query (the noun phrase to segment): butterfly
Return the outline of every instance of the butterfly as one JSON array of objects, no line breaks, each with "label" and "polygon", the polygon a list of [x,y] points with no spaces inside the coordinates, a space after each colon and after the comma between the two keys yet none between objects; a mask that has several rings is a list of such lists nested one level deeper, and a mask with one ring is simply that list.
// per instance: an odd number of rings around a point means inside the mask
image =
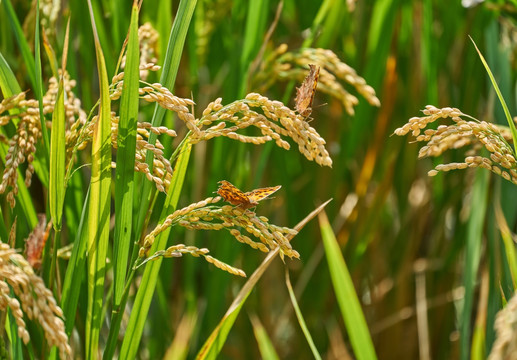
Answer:
[{"label": "butterfly", "polygon": [[302,84],[297,90],[297,94],[295,100],[295,109],[301,116],[305,117],[309,117],[312,111],[312,104],[316,90],[320,69],[320,67],[312,64],[309,64],[310,71],[309,72]]},{"label": "butterfly", "polygon": [[220,185],[217,192],[225,201],[244,209],[248,209],[254,207],[258,205],[258,201],[262,200],[266,198],[281,188],[281,185],[253,190],[249,192],[243,192],[227,181],[223,180],[218,182]]}]

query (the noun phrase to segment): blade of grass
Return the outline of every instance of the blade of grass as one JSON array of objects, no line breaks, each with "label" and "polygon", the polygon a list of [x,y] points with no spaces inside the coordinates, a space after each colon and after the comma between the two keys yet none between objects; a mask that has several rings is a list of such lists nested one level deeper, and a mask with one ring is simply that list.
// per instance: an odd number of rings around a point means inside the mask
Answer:
[{"label": "blade of grass", "polygon": [[[36,1],[36,11],[35,34],[34,44],[35,50],[34,56],[36,88],[35,89],[36,99],[38,100],[40,115],[40,123],[43,141],[43,146],[42,150],[44,155],[46,165],[49,163],[49,138],[45,117],[43,111],[43,79],[41,61],[40,29],[40,19],[39,21],[40,9],[39,0]],[[66,53],[62,56],[66,57]],[[42,181],[46,182],[45,180]]]},{"label": "blade of grass", "polygon": [[[57,253],[60,243],[60,233],[62,225],[63,207],[66,189],[65,178],[65,145],[66,141],[65,136],[66,118],[64,96],[64,72],[66,68],[68,49],[70,18],[67,25],[65,36],[61,67],[62,71],[58,86],[58,91],[53,113],[51,141],[52,143],[52,152],[50,160],[49,191],[48,195],[49,199],[49,208],[53,226],[55,230],[52,255],[50,259],[51,263],[48,283],[50,288],[52,288],[56,272],[55,271],[57,264]],[[42,114],[42,108],[40,105],[40,114]]]},{"label": "blade of grass", "polygon": [[[158,40],[159,46],[159,54],[166,54],[167,50],[166,34],[170,31],[172,24],[172,19],[170,15],[172,12],[172,5],[171,1],[167,0],[159,0],[156,7],[158,11],[156,15],[157,18],[156,23],[156,28],[160,35]],[[162,55],[159,59],[159,64],[162,65],[164,58]]]},{"label": "blade of grass", "polygon": [[[52,118],[50,158],[49,197],[49,204],[51,217],[54,229],[61,232],[63,207],[66,185],[65,180],[65,125],[66,119],[64,97],[64,72],[66,68],[69,34],[70,20],[69,18],[65,35],[65,43],[62,62],[62,71],[58,86],[58,91]],[[42,108],[39,112],[42,113]]]},{"label": "blade of grass", "polygon": [[[492,202],[494,209],[487,212],[488,217],[487,228],[490,231],[487,231],[486,262],[488,270],[488,297],[486,309],[486,333],[485,338],[487,354],[490,352],[496,337],[496,331],[493,325],[495,321],[497,313],[502,307],[501,301],[502,295],[501,289],[508,288],[513,293],[514,286],[510,268],[506,266],[506,262],[502,258],[508,256],[505,252],[504,248],[501,244],[501,231],[498,225],[496,205],[496,201]],[[498,183],[494,189],[494,194],[498,193]],[[503,199],[496,195],[493,199]]]},{"label": "blade of grass", "polygon": [[261,358],[264,359],[279,360],[280,358],[277,353],[270,338],[262,324],[259,319],[256,315],[250,315],[250,320],[252,324],[255,337],[259,346],[259,350],[261,355]]},{"label": "blade of grass", "polygon": [[88,0],[91,21],[95,42],[96,57],[100,88],[100,96],[99,115],[94,130],[92,144],[92,159],[91,182],[88,221],[88,306],[86,324],[86,359],[99,358],[99,336],[102,323],[102,309],[104,289],[104,279],[106,268],[106,259],[109,236],[110,206],[111,164],[111,108],[108,78],[105,61],[96,28],[94,15],[91,1]]},{"label": "blade of grass", "polygon": [[86,267],[87,253],[88,229],[87,224],[89,223],[88,218],[88,214],[90,195],[89,189],[86,194],[81,216],[70,259],[67,267],[63,285],[61,305],[64,314],[65,324],[65,330],[68,336],[70,336],[74,327],[79,297]]},{"label": "blade of grass", "polygon": [[33,88],[36,89],[37,87],[35,69],[34,59],[31,52],[30,48],[24,34],[21,26],[16,16],[15,12],[13,8],[10,0],[3,1],[4,8],[19,46],[26,68],[26,70]]},{"label": "blade of grass", "polygon": [[[243,286],[216,328],[215,328],[198,353],[196,359],[200,360],[205,359],[216,359],[221,350],[232,327],[243,305],[258,281],[277,255],[279,252],[279,247],[269,253],[261,264],[254,272]],[[299,231],[311,220],[322,211],[327,204],[332,200],[330,199],[314,210],[295,226],[295,230]],[[291,235],[288,240],[292,239]]]},{"label": "blade of grass", "polygon": [[110,329],[103,356],[105,358],[112,358],[115,352],[124,308],[127,301],[129,286],[133,278],[134,272],[127,278],[127,268],[132,238],[134,190],[135,190],[134,168],[136,143],[136,132],[138,115],[139,61],[138,17],[140,9],[137,1],[133,1],[132,12],[129,32],[117,65],[117,72],[127,44],[125,75],[121,102],[117,157],[115,197],[115,212],[114,259],[115,282],[113,291],[114,301],[112,312]]},{"label": "blade of grass", "polygon": [[[156,285],[161,264],[163,258],[161,258],[146,265],[135,299],[127,327],[124,336],[120,352],[120,359],[132,359],[136,357],[140,341],[147,318],[149,309]],[[187,141],[183,145],[175,167],[162,213],[160,218],[164,218],[176,209],[187,169],[191,151],[191,144]],[[151,253],[165,249],[170,231],[170,227],[157,237],[150,250]]]},{"label": "blade of grass", "polygon": [[111,26],[112,34],[111,32],[113,44],[117,44],[125,40],[122,37],[128,28],[127,15],[126,11],[129,12],[128,2],[123,0],[110,0],[109,5],[113,18]]},{"label": "blade of grass", "polygon": [[311,335],[308,329],[302,313],[300,309],[294,292],[290,281],[289,272],[287,267],[285,267],[286,284],[292,304],[294,309],[300,326],[310,347],[310,348],[315,359],[320,360],[322,359],[315,345]]},{"label": "blade of grass", "polygon": [[49,164],[50,160],[49,155],[49,136],[45,116],[43,112],[43,83],[44,83],[42,71],[41,58],[40,17],[40,9],[39,0],[36,0],[36,7],[35,35],[34,40],[34,55],[35,77],[34,92],[36,99],[38,102],[40,126],[42,137],[42,145],[38,146],[38,156],[35,157],[33,162],[34,168],[38,176],[45,187],[49,187]]},{"label": "blade of grass", "polygon": [[138,32],[138,6],[134,0],[132,11],[126,58],[126,66],[124,70],[124,79],[120,107],[120,118],[119,122],[117,160],[115,186],[115,222],[114,245],[114,309],[120,305],[125,285],[129,252],[132,235],[131,231],[133,218],[132,208],[134,191],[134,172],[139,93],[139,62],[140,58]]},{"label": "blade of grass", "polygon": [[517,252],[515,248],[515,243],[512,237],[512,235],[502,211],[501,207],[501,203],[498,201],[494,201],[494,206],[496,221],[500,231],[504,246],[506,256],[506,260],[509,266],[510,271],[512,279],[514,289],[517,289]]},{"label": "blade of grass", "polygon": [[373,344],[364,315],[349,272],[343,257],[339,246],[325,212],[321,212],[319,216],[320,227],[333,286],[336,296],[350,339],[355,356],[360,360],[377,358]]},{"label": "blade of grass", "polygon": [[7,62],[0,52],[0,88],[5,99],[6,98],[12,96],[12,95],[20,93],[21,89],[17,80],[15,76]]},{"label": "blade of grass", "polygon": [[503,108],[505,115],[511,131],[513,143],[514,154],[516,153],[517,139],[517,128],[516,128],[513,120],[506,103],[502,95],[498,85],[491,71],[489,66],[473,39],[469,36],[484,66],[486,71],[488,74],[493,87]]},{"label": "blade of grass", "polygon": [[477,308],[477,313],[473,331],[470,360],[481,360],[486,359],[487,355],[486,350],[486,331],[487,309],[488,302],[489,282],[489,278],[488,269],[485,268],[482,272],[479,296],[479,302]]},{"label": "blade of grass", "polygon": [[475,289],[477,281],[477,276],[481,254],[482,232],[484,225],[487,203],[489,172],[477,170],[472,191],[471,212],[467,226],[466,253],[464,275],[464,283],[465,291],[463,307],[460,313],[460,358],[465,360],[469,358],[472,315],[472,310],[475,299]]},{"label": "blade of grass", "polygon": [[109,74],[113,74],[117,59],[112,55],[117,54],[118,47],[113,47],[112,37],[108,35],[110,31],[106,27],[104,21],[106,10],[107,2],[100,2],[96,1],[92,3],[92,8],[95,19],[100,19],[96,23],[96,27],[97,37],[103,51],[103,56],[107,59],[106,63],[107,73]]}]

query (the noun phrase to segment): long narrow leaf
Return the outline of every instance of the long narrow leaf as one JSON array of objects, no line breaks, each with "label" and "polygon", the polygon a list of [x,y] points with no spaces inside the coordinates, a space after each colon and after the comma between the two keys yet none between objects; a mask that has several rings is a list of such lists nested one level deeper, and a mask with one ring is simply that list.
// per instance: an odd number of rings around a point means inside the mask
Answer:
[{"label": "long narrow leaf", "polygon": [[52,118],[50,170],[49,189],[49,199],[50,211],[53,224],[55,230],[60,232],[62,221],[62,209],[65,191],[64,188],[65,161],[65,118],[64,95],[62,79],[59,84],[57,97]]},{"label": "long narrow leaf", "polygon": [[89,194],[88,189],[85,199],[79,224],[70,259],[67,268],[63,284],[63,291],[61,304],[65,319],[65,327],[67,335],[70,335],[74,326],[76,312],[82,283],[84,276],[87,257],[88,224]]},{"label": "long narrow leaf", "polygon": [[48,162],[49,137],[48,132],[46,125],[46,121],[45,117],[43,113],[43,78],[41,60],[40,30],[40,7],[39,0],[37,0],[36,4],[37,8],[36,11],[35,34],[34,44],[35,48],[34,58],[35,70],[35,76],[36,84],[35,92],[39,107],[40,113],[40,122],[43,141],[43,148],[42,150],[47,164]]},{"label": "long narrow leaf", "polygon": [[21,89],[15,76],[7,62],[0,52],[0,88],[4,97],[5,98],[9,97],[13,95],[21,92]]},{"label": "long narrow leaf", "polygon": [[360,360],[373,359],[377,358],[364,315],[349,272],[334,234],[331,226],[328,221],[326,214],[322,212],[319,217],[321,232],[333,286],[345,325],[347,329],[355,356]]},{"label": "long narrow leaf", "polygon": [[489,76],[493,87],[503,108],[505,115],[511,131],[513,141],[513,145],[514,153],[517,148],[517,129],[514,122],[507,105],[504,99],[497,83],[492,73],[488,64],[472,38],[471,39],[472,43],[473,43],[478,54],[485,68],[485,69]]},{"label": "long narrow leaf", "polygon": [[320,360],[322,359],[315,345],[311,335],[308,329],[302,313],[300,309],[293,289],[290,280],[288,268],[286,266],[285,272],[286,280],[286,284],[292,304],[296,314],[298,321],[303,332],[305,336],[315,359]]},{"label": "long narrow leaf", "polygon": [[126,56],[126,63],[120,109],[116,174],[115,187],[115,225],[114,248],[114,307],[118,307],[121,301],[125,284],[127,267],[131,238],[134,185],[134,171],[136,140],[136,133],[139,95],[138,91],[139,83],[139,52],[138,29],[138,6],[134,2],[132,12],[129,39]]},{"label": "long narrow leaf", "polygon": [[37,88],[36,81],[35,68],[34,59],[31,53],[31,51],[20,24],[17,18],[14,10],[10,0],[4,0],[3,3],[5,11],[8,16],[8,19],[11,25],[12,30],[17,40],[23,58],[25,63],[27,72],[33,88]]},{"label": "long narrow leaf", "polygon": [[466,255],[464,273],[464,282],[465,292],[463,306],[461,311],[460,336],[460,359],[469,359],[471,331],[472,314],[475,298],[475,289],[477,281],[477,276],[481,254],[481,249],[482,231],[484,223],[487,205],[488,183],[489,173],[485,171],[477,170],[472,193],[471,208],[471,212],[468,223],[467,236]]},{"label": "long narrow leaf", "polygon": [[88,306],[86,324],[86,359],[93,359],[98,358],[99,350],[99,336],[102,323],[102,309],[104,289],[104,279],[106,268],[106,259],[109,233],[111,169],[111,111],[108,78],[105,61],[95,26],[95,20],[90,0],[88,0],[91,21],[94,35],[97,65],[99,73],[100,95],[99,115],[93,132],[92,151],[92,166],[88,224]]},{"label": "long narrow leaf", "polygon": [[259,349],[262,359],[267,359],[276,360],[280,359],[266,330],[256,315],[252,315],[250,318],[252,324],[255,337],[259,346]]},{"label": "long narrow leaf", "polygon": [[139,77],[139,55],[138,22],[139,8],[135,0],[132,9],[131,23],[128,38],[125,73],[122,93],[118,137],[118,142],[115,195],[115,225],[114,248],[114,300],[111,326],[104,354],[104,358],[112,358],[116,349],[118,334],[125,304],[127,300],[127,282],[133,279],[126,279],[128,259],[132,237],[134,189],[134,172],[139,93],[138,95]]},{"label": "long narrow leaf", "polygon": [[502,211],[500,202],[496,202],[495,207],[495,213],[496,221],[500,231],[504,246],[504,251],[511,275],[514,289],[517,289],[517,252],[515,248],[515,244],[512,235]]},{"label": "long narrow leaf", "polygon": [[50,161],[49,194],[49,203],[52,222],[55,230],[60,232],[62,223],[63,206],[65,194],[65,145],[66,141],[65,136],[66,117],[65,113],[64,90],[64,72],[66,67],[66,63],[68,47],[70,21],[69,19],[65,36],[65,42],[62,65],[62,73],[59,81],[57,98],[54,109],[52,121],[51,136]]}]

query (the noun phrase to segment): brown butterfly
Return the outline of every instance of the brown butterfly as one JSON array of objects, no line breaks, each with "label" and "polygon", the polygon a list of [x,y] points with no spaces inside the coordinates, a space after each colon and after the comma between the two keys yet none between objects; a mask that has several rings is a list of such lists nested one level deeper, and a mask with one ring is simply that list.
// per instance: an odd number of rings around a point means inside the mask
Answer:
[{"label": "brown butterfly", "polygon": [[244,209],[248,209],[257,206],[259,201],[264,199],[275,192],[281,188],[281,185],[275,186],[273,187],[261,188],[248,192],[243,192],[227,181],[223,180],[218,182],[220,185],[217,192],[223,199],[233,205],[237,205],[239,207]]},{"label": "brown butterfly", "polygon": [[301,116],[305,117],[309,117],[312,111],[312,104],[316,90],[320,69],[320,67],[312,64],[309,64],[310,71],[309,72],[302,84],[297,90],[297,94],[295,100],[295,106],[296,110]]}]

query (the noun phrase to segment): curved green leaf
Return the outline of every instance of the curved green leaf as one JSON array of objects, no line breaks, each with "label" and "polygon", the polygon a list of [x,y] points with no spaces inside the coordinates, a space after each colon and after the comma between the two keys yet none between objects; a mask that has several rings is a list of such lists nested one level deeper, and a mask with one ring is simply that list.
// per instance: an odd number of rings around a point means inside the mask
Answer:
[{"label": "curved green leaf", "polygon": [[355,356],[360,360],[372,360],[377,358],[364,315],[349,272],[343,257],[338,243],[331,226],[328,221],[326,214],[322,212],[319,217],[320,228],[333,286],[340,309],[348,332]]},{"label": "curved green leaf", "polygon": [[95,43],[97,66],[99,73],[100,94],[99,113],[98,118],[94,128],[92,144],[92,162],[88,222],[88,306],[86,324],[86,359],[96,359],[99,355],[99,336],[102,323],[102,309],[104,293],[104,278],[106,270],[106,262],[109,234],[110,208],[111,162],[111,102],[109,94],[109,84],[105,61],[95,26],[95,20],[90,0],[88,0],[91,21],[94,35]]}]

